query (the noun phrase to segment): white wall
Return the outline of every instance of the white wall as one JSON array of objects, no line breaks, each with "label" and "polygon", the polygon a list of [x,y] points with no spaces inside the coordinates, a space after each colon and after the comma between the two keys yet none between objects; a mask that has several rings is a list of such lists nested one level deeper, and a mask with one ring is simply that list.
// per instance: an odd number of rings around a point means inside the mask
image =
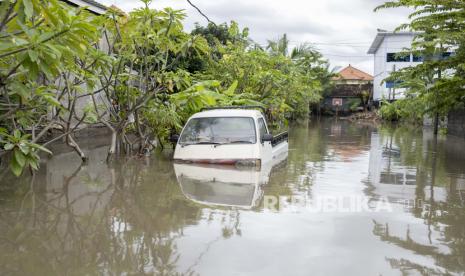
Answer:
[{"label": "white wall", "polygon": [[[414,66],[420,63],[416,62],[387,62],[387,53],[396,53],[401,52],[403,48],[410,48],[414,35],[412,34],[387,34],[374,56],[374,83],[373,100],[381,100],[383,97],[387,99],[389,94],[389,90],[386,86],[386,83],[381,84],[383,80],[388,77],[393,70],[398,70],[410,66]],[[403,97],[403,89],[395,89],[395,98],[398,99]]]}]

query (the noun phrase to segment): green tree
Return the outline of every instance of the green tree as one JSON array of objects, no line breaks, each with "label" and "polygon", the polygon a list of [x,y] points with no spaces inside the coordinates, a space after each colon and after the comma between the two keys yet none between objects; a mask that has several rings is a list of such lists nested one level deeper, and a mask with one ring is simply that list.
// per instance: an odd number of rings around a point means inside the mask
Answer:
[{"label": "green tree", "polygon": [[286,56],[288,55],[289,45],[289,39],[287,38],[287,34],[284,34],[284,35],[276,40],[268,40],[268,44],[266,48],[271,53],[275,55],[281,55]]},{"label": "green tree", "polygon": [[283,37],[267,51],[256,45],[248,36],[248,28],[240,29],[236,22],[218,25],[197,26],[191,34],[184,31],[182,21],[185,17],[184,12],[168,8],[161,10],[149,9],[150,0],[142,0],[144,6],[131,12],[127,15],[111,7],[105,15],[96,16],[83,9],[73,7],[61,1],[19,0],[0,2],[0,142],[4,151],[11,152],[11,170],[19,176],[26,167],[37,169],[40,150],[48,152],[45,147],[62,138],[77,152],[84,162],[87,158],[74,138],[75,131],[94,125],[104,125],[112,132],[108,159],[119,149],[131,149],[138,144],[140,153],[146,153],[158,145],[162,145],[171,132],[178,130],[189,116],[206,106],[217,105],[259,105],[267,108],[267,116],[277,127],[282,127],[285,120],[308,116],[309,103],[317,102],[329,78],[327,63],[317,51],[305,44],[289,52],[287,36]]},{"label": "green tree", "polygon": [[423,113],[435,118],[435,133],[437,133],[439,117],[447,115],[450,110],[464,105],[465,101],[465,2],[453,0],[398,0],[387,2],[374,10],[400,7],[413,8],[414,12],[410,14],[410,22],[399,26],[397,30],[409,30],[416,33],[411,49],[406,49],[407,54],[411,52],[416,56],[422,58],[424,62],[418,66],[405,68],[391,75],[391,79],[402,82],[401,86],[408,89],[408,93],[420,99],[424,104]]},{"label": "green tree", "polygon": [[[169,104],[170,94],[185,90],[192,85],[192,79],[190,73],[180,67],[182,59],[194,50],[199,56],[206,53],[210,50],[205,39],[199,35],[190,35],[183,30],[182,20],[186,17],[183,12],[167,8],[161,10],[149,9],[150,0],[143,0],[144,7],[134,10],[127,16],[117,17],[111,14],[106,25],[107,41],[110,46],[109,55],[114,56],[113,70],[99,77],[103,88],[101,95],[105,98],[106,105],[100,108],[94,99],[95,112],[99,121],[107,126],[112,132],[111,144],[108,157],[114,154],[118,143],[131,146],[136,143],[140,145],[140,153],[152,148],[152,140],[161,134],[167,135],[167,128],[180,128],[179,119],[174,109],[175,105]],[[128,138],[128,133],[134,133],[138,138],[135,142]]]},{"label": "green tree", "polygon": [[20,175],[26,166],[36,170],[38,166],[38,150],[44,150],[47,142],[44,138],[49,131],[56,130],[62,133],[58,138],[65,137],[68,144],[84,157],[71,135],[85,118],[86,114],[78,114],[75,106],[83,85],[87,85],[89,89],[93,89],[94,69],[103,65],[100,61],[100,52],[93,46],[98,43],[99,33],[97,28],[99,19],[82,9],[74,9],[60,1],[20,0],[22,1],[1,1],[0,7],[0,141],[5,151],[12,152],[11,168],[15,175]]},{"label": "green tree", "polygon": [[256,47],[252,47],[246,43],[228,44],[221,48],[223,55],[220,60],[211,62],[208,69],[200,77],[204,79],[219,79],[224,87],[230,87],[234,82],[238,82],[234,92],[242,98],[260,102],[267,107],[268,118],[273,122],[282,122],[286,119],[292,119],[307,116],[309,111],[309,103],[318,101],[324,86],[325,79],[321,77],[328,75],[327,64],[322,58],[321,54],[316,51],[307,44],[302,45],[298,48],[291,51],[291,55],[287,55],[288,37],[284,36],[278,42],[270,42],[269,51]]}]

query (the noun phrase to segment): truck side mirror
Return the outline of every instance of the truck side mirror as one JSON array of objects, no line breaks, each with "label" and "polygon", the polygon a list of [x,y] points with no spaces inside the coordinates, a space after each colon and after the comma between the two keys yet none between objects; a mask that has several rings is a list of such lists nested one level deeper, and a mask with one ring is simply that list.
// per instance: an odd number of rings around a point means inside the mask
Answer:
[{"label": "truck side mirror", "polygon": [[261,138],[262,143],[265,142],[271,142],[273,139],[273,135],[271,134],[263,134]]},{"label": "truck side mirror", "polygon": [[169,142],[176,143],[177,143],[179,139],[179,135],[178,134],[175,134],[171,135],[169,139],[171,141]]}]

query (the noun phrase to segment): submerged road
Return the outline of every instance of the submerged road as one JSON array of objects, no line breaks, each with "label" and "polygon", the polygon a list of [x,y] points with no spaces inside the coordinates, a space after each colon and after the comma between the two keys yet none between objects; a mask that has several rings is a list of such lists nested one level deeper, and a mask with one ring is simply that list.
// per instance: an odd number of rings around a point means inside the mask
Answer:
[{"label": "submerged road", "polygon": [[0,275],[15,275],[151,274],[160,275],[340,275],[463,274],[465,270],[465,141],[452,137],[440,137],[436,142],[430,131],[405,127],[361,125],[339,120],[324,119],[291,126],[288,156],[276,161],[274,165],[257,169],[199,166],[172,163],[170,151],[146,159],[124,158],[109,165],[104,161],[107,147],[89,145],[89,163],[83,168],[74,153],[58,154],[49,160],[35,177],[12,178],[8,176],[0,180]]}]

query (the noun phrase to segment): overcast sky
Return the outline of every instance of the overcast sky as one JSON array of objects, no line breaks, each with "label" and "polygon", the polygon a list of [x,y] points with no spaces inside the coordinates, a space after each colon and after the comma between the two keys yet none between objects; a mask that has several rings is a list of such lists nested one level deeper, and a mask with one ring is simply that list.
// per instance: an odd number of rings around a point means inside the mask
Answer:
[{"label": "overcast sky", "polygon": [[[352,65],[373,74],[373,65],[372,56],[365,54],[376,34],[377,28],[391,30],[400,24],[407,21],[408,11],[397,9],[384,10],[376,13],[372,11],[377,5],[382,4],[384,0],[190,0],[196,5],[212,20],[218,23],[234,21],[238,22],[241,27],[249,27],[251,38],[261,44],[266,44],[267,39],[275,39],[287,32],[292,47],[306,41],[314,44],[314,46],[322,52],[326,58],[330,60],[331,67]],[[184,0],[153,0],[152,8],[161,8],[169,6],[176,9],[184,9],[188,16],[185,22],[186,30],[191,30],[195,21],[206,26],[206,20]],[[105,5],[115,5],[127,12],[142,5],[139,0],[97,0]]]}]

